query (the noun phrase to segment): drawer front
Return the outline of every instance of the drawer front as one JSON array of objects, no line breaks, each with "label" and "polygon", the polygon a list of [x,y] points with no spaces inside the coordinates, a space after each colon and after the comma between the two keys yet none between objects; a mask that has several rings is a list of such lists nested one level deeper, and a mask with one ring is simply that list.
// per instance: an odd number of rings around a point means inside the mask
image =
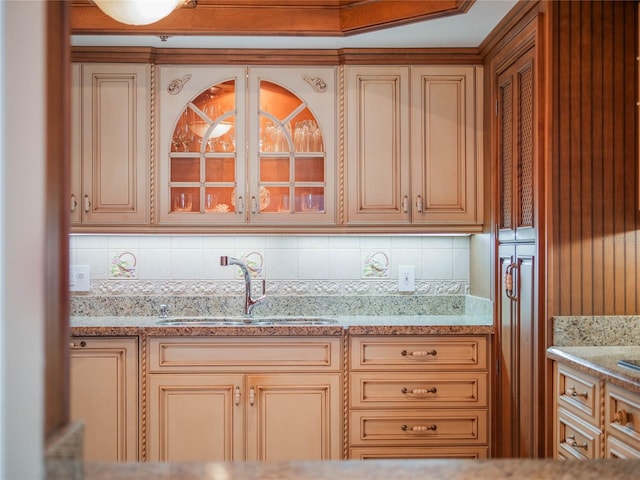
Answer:
[{"label": "drawer front", "polygon": [[488,447],[477,446],[463,446],[435,447],[431,446],[429,447],[358,447],[349,449],[349,459],[356,460],[393,460],[416,459],[484,459],[488,458]]},{"label": "drawer front", "polygon": [[470,408],[486,407],[488,403],[487,380],[487,374],[480,372],[463,373],[457,372],[440,373],[368,372],[356,372],[350,374],[350,384],[351,390],[350,399],[352,408],[377,408],[400,407],[416,408],[420,407],[437,408],[465,407]]},{"label": "drawer front", "polygon": [[341,355],[340,339],[319,337],[242,338],[172,337],[151,337],[149,341],[149,372],[186,372],[221,371],[271,371],[280,367],[288,371],[308,370],[329,371],[339,371]]},{"label": "drawer front", "polygon": [[436,369],[440,370],[459,369],[487,369],[487,339],[483,337],[453,337],[431,336],[419,337],[415,336],[401,337],[368,337],[354,337],[351,341],[351,370],[381,369],[390,370],[421,370]]},{"label": "drawer front", "polygon": [[605,427],[608,433],[613,433],[631,447],[640,450],[640,395],[634,394],[616,386],[607,384],[605,390]]},{"label": "drawer front", "polygon": [[399,445],[408,446],[431,445],[464,444],[487,444],[487,410],[438,411],[410,410],[406,411],[351,411],[350,416],[350,434],[352,446],[379,445]]},{"label": "drawer front", "polygon": [[605,457],[609,459],[640,459],[640,450],[635,449],[623,442],[612,436],[607,436],[606,443],[606,450]]},{"label": "drawer front", "polygon": [[601,393],[600,380],[587,374],[575,370],[560,364],[556,364],[558,368],[556,378],[556,393],[559,406],[585,419],[595,426],[600,428],[600,422],[599,418]]},{"label": "drawer front", "polygon": [[592,459],[601,458],[602,433],[583,420],[569,412],[562,409],[558,409],[557,423],[557,451],[559,455],[566,458],[583,459]]}]

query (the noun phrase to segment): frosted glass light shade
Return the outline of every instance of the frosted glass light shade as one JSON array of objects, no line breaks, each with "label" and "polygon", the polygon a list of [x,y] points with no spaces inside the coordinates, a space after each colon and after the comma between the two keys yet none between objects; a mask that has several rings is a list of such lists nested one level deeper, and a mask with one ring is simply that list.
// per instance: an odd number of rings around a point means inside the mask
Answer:
[{"label": "frosted glass light shade", "polygon": [[157,22],[171,13],[179,4],[184,2],[184,0],[93,0],[96,5],[107,15],[119,22],[130,25],[145,25]]}]

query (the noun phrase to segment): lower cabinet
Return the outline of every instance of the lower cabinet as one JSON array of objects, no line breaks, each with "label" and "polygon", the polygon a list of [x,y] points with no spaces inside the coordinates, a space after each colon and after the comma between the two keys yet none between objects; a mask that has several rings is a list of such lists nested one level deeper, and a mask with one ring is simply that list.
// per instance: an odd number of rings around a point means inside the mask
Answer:
[{"label": "lower cabinet", "polygon": [[82,420],[85,424],[84,437],[84,459],[88,461],[115,462],[128,462],[137,461],[139,457],[138,342],[138,338],[106,337],[74,337],[71,342],[70,355],[70,415],[72,421]]},{"label": "lower cabinet", "polygon": [[640,413],[640,394],[634,393],[601,379],[554,361],[554,457],[561,459],[597,459],[601,458],[640,459]]},{"label": "lower cabinet", "polygon": [[149,339],[149,348],[147,458],[151,461],[248,461],[336,460],[342,458],[342,433],[341,338],[238,338],[174,337]]},{"label": "lower cabinet", "polygon": [[445,336],[353,336],[351,340],[349,435],[349,459],[432,458],[484,458],[488,456],[489,434],[488,342],[485,336]]},{"label": "lower cabinet", "polygon": [[635,394],[608,382],[605,386],[605,414],[606,458],[640,459],[640,394]]}]

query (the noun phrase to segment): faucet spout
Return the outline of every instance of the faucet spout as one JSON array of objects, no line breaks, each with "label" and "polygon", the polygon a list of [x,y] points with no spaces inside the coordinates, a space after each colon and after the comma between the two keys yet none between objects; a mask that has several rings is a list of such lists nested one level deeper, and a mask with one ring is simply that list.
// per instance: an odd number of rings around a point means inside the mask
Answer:
[{"label": "faucet spout", "polygon": [[244,315],[247,316],[251,315],[253,308],[259,303],[265,299],[265,281],[262,279],[262,294],[260,297],[253,299],[251,293],[251,276],[248,268],[245,262],[233,257],[220,256],[220,266],[237,265],[242,271],[245,283],[245,296]]}]

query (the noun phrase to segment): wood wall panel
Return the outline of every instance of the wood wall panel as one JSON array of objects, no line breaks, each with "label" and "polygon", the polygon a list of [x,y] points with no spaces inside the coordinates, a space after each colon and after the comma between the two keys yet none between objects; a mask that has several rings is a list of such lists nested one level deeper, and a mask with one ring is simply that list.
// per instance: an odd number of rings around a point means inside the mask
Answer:
[{"label": "wood wall panel", "polygon": [[553,21],[554,116],[552,209],[553,225],[553,287],[555,292],[551,315],[611,315],[638,314],[640,305],[640,217],[638,209],[638,163],[636,106],[637,2],[594,1],[590,2],[554,2]]}]

